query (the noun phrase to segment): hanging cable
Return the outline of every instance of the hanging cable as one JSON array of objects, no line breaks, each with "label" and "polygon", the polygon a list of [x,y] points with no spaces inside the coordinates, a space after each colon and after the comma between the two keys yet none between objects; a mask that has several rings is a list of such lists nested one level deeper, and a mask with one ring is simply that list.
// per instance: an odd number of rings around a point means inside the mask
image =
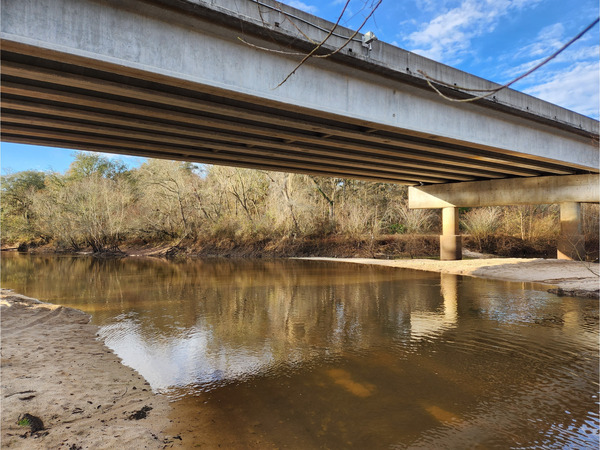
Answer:
[{"label": "hanging cable", "polygon": [[[429,86],[445,99],[454,102],[470,102],[482,99],[490,96],[506,88],[528,76],[543,66],[556,57],[584,35],[600,21],[600,17],[596,19],[582,31],[555,52],[538,64],[518,77],[503,85],[493,89],[473,89],[454,85],[434,78],[430,76],[423,70],[418,70],[416,71],[425,77]],[[433,83],[443,86],[465,91],[474,92],[486,92],[486,94],[481,95],[465,99],[457,99],[449,97],[441,92]]]},{"label": "hanging cable", "polygon": [[[312,22],[306,19],[288,12],[287,12],[280,8],[266,4],[258,0],[249,0],[259,5],[270,9],[275,10],[283,14],[288,17],[292,18],[309,25],[324,32],[328,33],[331,31]],[[339,37],[345,39],[348,37],[332,32],[331,36]],[[361,39],[353,39],[356,41],[361,42]]]},{"label": "hanging cable", "polygon": [[[326,37],[309,53],[305,56],[289,74],[275,88],[275,89],[283,85],[296,71],[299,68],[317,51],[318,51],[333,34],[334,31],[337,27],[343,16],[345,11],[351,0],[347,0],[347,1],[337,21]],[[347,39],[345,43],[337,48],[332,52],[326,55],[320,55],[320,57],[327,57],[335,54],[342,50],[359,32],[380,5],[383,0],[378,0],[377,4],[373,8],[368,16],[366,17],[361,25],[354,33],[351,37]]]}]

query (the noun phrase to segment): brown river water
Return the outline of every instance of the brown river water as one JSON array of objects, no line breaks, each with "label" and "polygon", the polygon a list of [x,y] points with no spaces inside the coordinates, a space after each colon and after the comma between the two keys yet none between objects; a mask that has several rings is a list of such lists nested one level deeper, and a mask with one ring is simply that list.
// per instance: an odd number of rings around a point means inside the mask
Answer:
[{"label": "brown river water", "polygon": [[174,426],[186,447],[318,449],[490,448],[597,449],[599,442],[599,309],[597,300],[553,296],[529,285],[381,267],[297,260],[234,260],[216,259],[181,262],[147,259],[102,260],[84,257],[2,254],[1,286],[44,301],[77,308],[89,312],[107,346],[146,378],[154,390],[172,399]]}]

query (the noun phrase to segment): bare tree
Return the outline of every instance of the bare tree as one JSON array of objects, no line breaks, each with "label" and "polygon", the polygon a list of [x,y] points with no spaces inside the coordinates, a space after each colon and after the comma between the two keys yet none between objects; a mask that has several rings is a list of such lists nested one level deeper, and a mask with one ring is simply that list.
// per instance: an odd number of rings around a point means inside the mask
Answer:
[{"label": "bare tree", "polygon": [[96,174],[66,183],[56,185],[46,189],[34,198],[34,209],[39,217],[38,226],[41,232],[54,237],[59,244],[78,249],[82,246],[90,246],[95,253],[118,250],[119,243],[123,240],[130,228],[130,213],[134,199],[130,184],[123,180],[113,180],[102,177]]}]

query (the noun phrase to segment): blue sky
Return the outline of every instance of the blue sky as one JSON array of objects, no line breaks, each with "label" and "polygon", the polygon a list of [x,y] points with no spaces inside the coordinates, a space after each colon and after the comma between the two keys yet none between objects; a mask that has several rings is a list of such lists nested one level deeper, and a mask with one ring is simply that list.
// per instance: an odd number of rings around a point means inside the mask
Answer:
[{"label": "blue sky", "polygon": [[[505,83],[515,78],[554,52],[599,16],[598,0],[384,0],[362,31],[373,31],[380,40],[498,83]],[[599,28],[597,24],[592,30],[555,59],[528,77],[511,87],[588,116],[598,118],[600,73]],[[284,0],[285,3],[332,21],[336,20],[346,0],[316,1]],[[340,24],[353,28],[359,26],[375,1],[371,0],[352,0]]]},{"label": "blue sky", "polygon": [[[521,74],[552,53],[599,16],[598,0],[384,0],[362,31],[373,31],[380,40],[444,63],[498,83],[506,83]],[[597,24],[592,30],[555,59],[528,77],[511,87],[595,119],[599,118],[600,62],[599,28]],[[64,172],[72,160],[73,151],[2,143],[0,165],[2,172],[26,170],[52,170]],[[346,0],[311,1],[284,0],[284,3],[335,22]],[[352,0],[340,23],[351,28],[358,28],[376,0]],[[130,166],[140,165],[142,158],[118,157]]]}]

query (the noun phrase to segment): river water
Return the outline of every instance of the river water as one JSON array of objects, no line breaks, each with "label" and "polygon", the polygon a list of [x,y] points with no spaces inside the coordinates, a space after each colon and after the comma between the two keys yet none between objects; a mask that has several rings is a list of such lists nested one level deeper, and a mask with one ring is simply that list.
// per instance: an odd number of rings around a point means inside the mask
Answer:
[{"label": "river water", "polygon": [[555,296],[522,284],[388,268],[296,260],[207,260],[180,262],[146,259],[101,260],[85,257],[2,254],[2,285],[25,295],[84,310],[100,328],[100,336],[112,350],[147,379],[153,389],[172,399],[174,424],[186,447],[221,444],[223,448],[357,448],[361,449],[444,448],[599,448],[599,341],[598,300]]}]

